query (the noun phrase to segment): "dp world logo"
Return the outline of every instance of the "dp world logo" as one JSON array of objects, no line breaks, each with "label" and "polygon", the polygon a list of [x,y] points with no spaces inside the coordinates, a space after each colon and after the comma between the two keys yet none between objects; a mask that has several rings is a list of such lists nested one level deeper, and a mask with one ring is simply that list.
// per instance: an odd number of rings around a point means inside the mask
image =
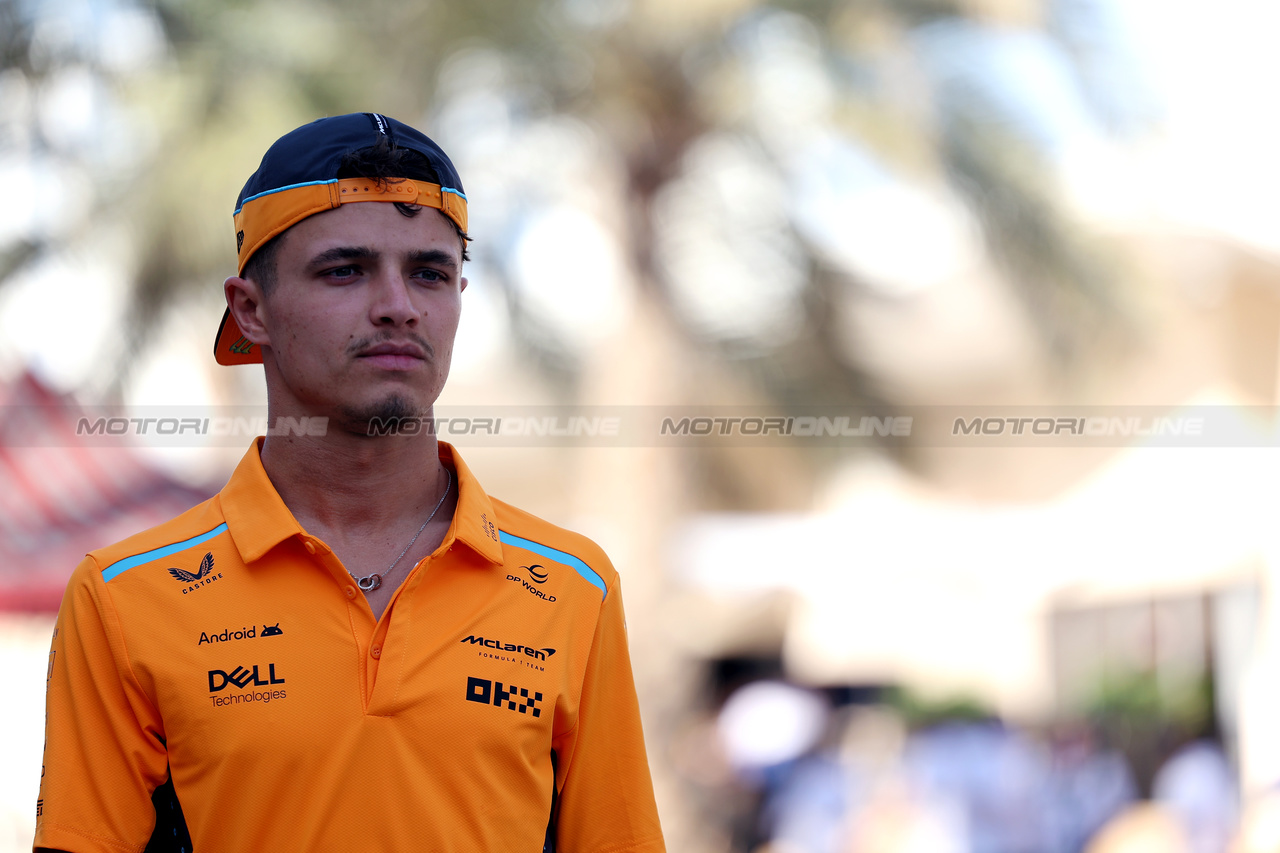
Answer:
[{"label": "dp world logo", "polygon": [[538,564],[528,566],[522,566],[528,573],[534,582],[538,584],[544,584],[549,578],[549,574],[541,571],[544,567]]}]

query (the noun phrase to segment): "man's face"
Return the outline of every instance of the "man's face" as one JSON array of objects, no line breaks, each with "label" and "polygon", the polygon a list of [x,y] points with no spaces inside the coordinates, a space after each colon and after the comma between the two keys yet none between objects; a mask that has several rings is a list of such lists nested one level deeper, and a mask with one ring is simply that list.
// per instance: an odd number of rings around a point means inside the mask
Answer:
[{"label": "man's face", "polygon": [[355,202],[305,219],[286,232],[276,255],[276,281],[258,307],[269,341],[263,348],[270,394],[277,411],[327,415],[345,427],[362,432],[371,418],[426,416],[447,379],[466,279],[461,278],[461,245],[455,229],[443,216],[427,208],[408,218],[389,202]]}]

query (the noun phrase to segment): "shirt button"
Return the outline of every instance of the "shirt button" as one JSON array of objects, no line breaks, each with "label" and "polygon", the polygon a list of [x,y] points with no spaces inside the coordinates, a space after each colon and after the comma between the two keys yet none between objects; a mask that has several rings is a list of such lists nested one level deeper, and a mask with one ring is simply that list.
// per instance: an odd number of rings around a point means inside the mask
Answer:
[{"label": "shirt button", "polygon": [[356,597],[357,591],[355,587],[351,586],[347,586],[345,589],[346,596],[350,599],[354,599]]},{"label": "shirt button", "polygon": [[382,650],[380,645],[375,645],[371,647],[370,652],[371,656],[376,659],[380,658],[380,655]]},{"label": "shirt button", "polygon": [[316,552],[316,548],[313,542],[309,541],[306,541],[304,546],[307,552],[313,556]]}]

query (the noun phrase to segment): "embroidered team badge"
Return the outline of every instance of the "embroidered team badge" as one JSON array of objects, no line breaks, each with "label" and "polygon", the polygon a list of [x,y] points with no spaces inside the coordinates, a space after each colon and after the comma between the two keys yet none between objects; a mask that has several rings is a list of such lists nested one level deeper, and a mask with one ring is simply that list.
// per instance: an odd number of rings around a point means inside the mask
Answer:
[{"label": "embroidered team badge", "polygon": [[193,583],[199,581],[212,574],[214,566],[214,561],[211,552],[207,552],[200,564],[198,571],[194,574],[178,568],[169,568],[168,572],[176,580],[187,583]]}]

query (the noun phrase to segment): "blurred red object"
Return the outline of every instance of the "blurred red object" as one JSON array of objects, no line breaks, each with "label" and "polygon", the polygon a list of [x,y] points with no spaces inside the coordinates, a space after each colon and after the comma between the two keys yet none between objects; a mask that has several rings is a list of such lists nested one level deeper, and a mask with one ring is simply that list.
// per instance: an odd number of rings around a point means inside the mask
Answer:
[{"label": "blurred red object", "polygon": [[69,574],[88,551],[109,544],[175,516],[209,497],[214,490],[195,489],[149,466],[131,446],[95,446],[77,432],[76,423],[88,413],[72,396],[51,390],[28,371],[9,383],[0,384],[0,611],[56,612]]}]

